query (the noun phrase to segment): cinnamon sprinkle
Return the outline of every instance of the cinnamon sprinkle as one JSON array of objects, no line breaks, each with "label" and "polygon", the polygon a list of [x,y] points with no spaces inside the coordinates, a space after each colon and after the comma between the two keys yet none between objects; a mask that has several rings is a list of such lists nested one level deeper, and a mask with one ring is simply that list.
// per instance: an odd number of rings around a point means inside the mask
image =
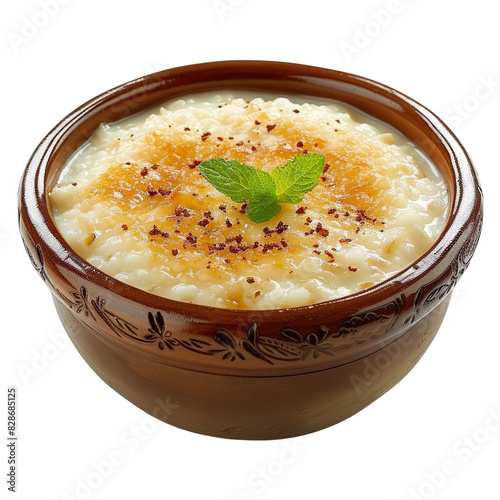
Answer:
[{"label": "cinnamon sprinkle", "polygon": [[170,237],[168,233],[161,230],[155,225],[153,225],[153,227],[149,232],[149,234],[153,236],[158,235],[162,236],[162,237],[166,238]]}]

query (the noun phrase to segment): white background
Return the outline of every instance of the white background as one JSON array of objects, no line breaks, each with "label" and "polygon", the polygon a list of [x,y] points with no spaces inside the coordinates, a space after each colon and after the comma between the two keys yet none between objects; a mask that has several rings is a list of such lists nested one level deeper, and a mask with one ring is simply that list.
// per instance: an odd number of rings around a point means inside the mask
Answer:
[{"label": "white background", "polygon": [[[500,499],[500,381],[498,307],[498,221],[500,76],[498,16],[491,9],[495,3],[479,0],[473,2],[417,0],[338,1],[203,0],[189,1],[47,0],[44,15],[43,0],[5,1],[1,18],[1,163],[0,230],[2,338],[2,415],[6,414],[6,386],[15,385],[19,390],[18,499],[130,498],[232,500],[241,499],[345,499],[400,500],[430,498],[445,500]],[[203,61],[247,58],[298,62],[348,71],[386,83],[418,100],[448,122],[473,158],[484,188],[486,203],[485,225],[477,253],[456,290],[445,322],[424,358],[398,386],[362,412],[337,426],[289,441],[246,442],[217,439],[186,432],[158,422],[119,396],[96,376],[65,337],[52,306],[50,294],[29,263],[18,234],[16,212],[18,182],[30,154],[49,129],[74,108],[102,91],[156,70]],[[0,453],[1,471],[7,471],[7,447]],[[112,469],[101,464],[114,458]],[[1,492],[8,490],[2,478]]]}]

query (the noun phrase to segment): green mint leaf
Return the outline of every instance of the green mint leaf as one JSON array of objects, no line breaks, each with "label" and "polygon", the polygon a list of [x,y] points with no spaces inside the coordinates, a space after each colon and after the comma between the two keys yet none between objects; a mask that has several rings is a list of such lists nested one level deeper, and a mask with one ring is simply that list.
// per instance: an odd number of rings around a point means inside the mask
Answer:
[{"label": "green mint leaf", "polygon": [[319,183],[319,177],[323,171],[325,159],[322,155],[316,154],[299,154],[292,160],[288,162],[283,166],[276,167],[271,173],[276,183],[276,193],[278,202],[287,203],[299,203],[307,192],[311,191]]},{"label": "green mint leaf", "polygon": [[200,173],[219,191],[230,198],[238,204],[250,199],[252,194],[249,188],[249,182],[252,175],[256,170],[255,168],[233,160],[227,161],[221,158],[214,158],[203,162],[199,165]]},{"label": "green mint leaf", "polygon": [[325,158],[318,154],[299,154],[292,160],[268,173],[237,161],[214,158],[200,163],[199,167],[202,174],[216,189],[237,203],[247,202],[246,213],[251,220],[257,223],[266,222],[278,214],[281,210],[280,203],[299,203],[307,192],[311,191],[318,183],[324,167]]},{"label": "green mint leaf", "polygon": [[273,218],[280,212],[282,207],[274,200],[270,201],[270,199],[261,193],[250,199],[246,208],[246,214],[251,221],[258,223],[265,222]]},{"label": "green mint leaf", "polygon": [[274,180],[270,174],[264,171],[255,169],[249,181],[249,188],[252,194],[248,202],[246,209],[247,216],[253,221],[257,223],[268,221],[281,211],[281,206],[276,201],[276,185]]},{"label": "green mint leaf", "polygon": [[274,201],[277,198],[276,193],[276,185],[274,180],[271,174],[262,170],[254,169],[250,177],[248,186],[252,194],[252,197],[258,194],[262,194],[267,196]]}]

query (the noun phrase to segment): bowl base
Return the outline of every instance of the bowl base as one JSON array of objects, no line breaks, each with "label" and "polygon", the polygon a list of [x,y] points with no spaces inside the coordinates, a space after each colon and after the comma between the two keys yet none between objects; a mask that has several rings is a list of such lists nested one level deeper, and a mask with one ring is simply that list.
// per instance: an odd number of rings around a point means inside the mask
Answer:
[{"label": "bowl base", "polygon": [[100,377],[121,395],[151,415],[171,425],[194,432],[224,438],[259,440],[288,438],[313,432],[334,425],[353,415],[380,397],[402,379],[416,364],[432,341],[442,321],[449,302],[449,295],[445,300],[398,339],[377,352],[354,362],[320,371],[297,375],[266,377],[250,377],[219,375],[188,370],[159,363],[141,362],[141,358],[126,350],[107,345],[107,341],[88,329],[65,305],[55,298],[56,309],[68,334],[78,351]]}]

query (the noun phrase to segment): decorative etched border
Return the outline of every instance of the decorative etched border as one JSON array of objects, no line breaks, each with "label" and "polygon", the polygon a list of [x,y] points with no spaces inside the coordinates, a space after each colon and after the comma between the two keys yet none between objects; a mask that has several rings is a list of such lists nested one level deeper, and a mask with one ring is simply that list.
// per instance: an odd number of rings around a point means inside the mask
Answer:
[{"label": "decorative etched border", "polygon": [[[119,316],[108,308],[104,299],[100,297],[91,298],[85,286],[81,286],[79,290],[72,290],[69,296],[62,295],[68,306],[76,313],[106,326],[119,338],[126,338],[139,343],[155,346],[160,351],[171,352],[185,350],[207,356],[218,356],[221,360],[230,362],[238,360],[256,359],[271,365],[283,362],[301,362],[311,358],[330,357],[354,345],[378,338],[391,329],[402,312],[406,299],[404,295],[383,307],[356,315],[343,322],[335,331],[324,325],[319,325],[307,334],[286,326],[280,329],[281,340],[261,335],[259,323],[251,322],[246,329],[246,337],[236,336],[224,329],[215,329],[210,336],[193,336],[185,338],[178,337],[168,328],[163,311],[148,311],[148,328],[140,328]],[[369,328],[361,328],[369,324]]]}]

